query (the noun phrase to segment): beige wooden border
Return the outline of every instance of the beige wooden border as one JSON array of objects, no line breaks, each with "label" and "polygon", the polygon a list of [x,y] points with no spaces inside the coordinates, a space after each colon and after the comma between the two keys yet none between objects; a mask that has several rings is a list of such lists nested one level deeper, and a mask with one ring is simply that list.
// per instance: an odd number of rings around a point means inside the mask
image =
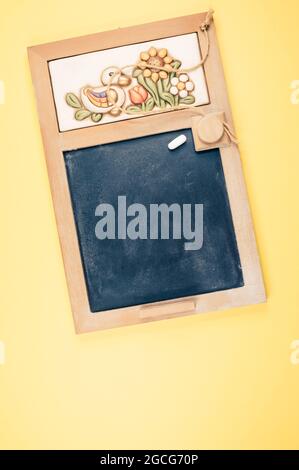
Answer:
[{"label": "beige wooden border", "polygon": [[[191,127],[191,119],[197,112],[196,108],[181,110],[102,125],[96,126],[59,133],[48,67],[48,61],[59,58],[125,45],[196,32],[201,45],[203,35],[198,26],[204,21],[206,13],[194,15],[101,33],[32,47],[28,49],[28,53],[36,96],[42,134],[57,223],[76,330],[79,333],[174,317],[256,303],[265,301],[265,293],[252,222],[247,197],[238,148],[233,144],[220,150],[230,204],[244,278],[244,286],[239,288],[139,306],[128,307],[106,311],[97,314],[90,311],[66,173],[62,151],[74,149]],[[217,109],[225,111],[227,121],[233,129],[232,119],[214,27],[213,23],[209,31],[211,43],[210,54],[204,66],[211,104],[199,107],[206,112]]]}]

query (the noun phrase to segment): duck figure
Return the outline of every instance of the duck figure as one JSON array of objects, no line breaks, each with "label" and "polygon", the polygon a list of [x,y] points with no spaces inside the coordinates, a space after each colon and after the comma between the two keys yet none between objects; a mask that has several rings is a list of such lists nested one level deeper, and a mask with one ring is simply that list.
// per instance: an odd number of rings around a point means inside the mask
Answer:
[{"label": "duck figure", "polygon": [[118,69],[115,67],[108,67],[101,73],[101,80],[102,86],[96,87],[86,86],[81,89],[81,99],[86,109],[93,113],[110,114],[117,117],[121,112],[120,108],[124,104],[126,96],[123,87],[128,86],[131,82],[131,78],[123,73],[118,73]]}]

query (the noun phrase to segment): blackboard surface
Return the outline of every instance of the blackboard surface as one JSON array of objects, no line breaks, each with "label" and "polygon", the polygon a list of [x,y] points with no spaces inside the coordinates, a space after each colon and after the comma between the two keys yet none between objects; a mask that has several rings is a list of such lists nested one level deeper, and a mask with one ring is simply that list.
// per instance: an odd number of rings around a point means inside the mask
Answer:
[{"label": "blackboard surface", "polygon": [[[125,141],[70,151],[64,153],[65,162],[91,311],[94,312],[240,287],[244,285],[219,150],[212,150],[198,153],[194,150],[192,134],[189,130],[166,133]],[[185,239],[177,240],[129,240],[99,240],[95,234],[95,227],[99,218],[95,216],[96,207],[101,203],[110,203],[116,208],[119,195],[126,195],[128,205],[139,202],[147,207],[151,204],[204,204],[203,245],[200,250],[188,251],[184,249]],[[173,151],[168,151],[167,143],[181,133],[187,135],[187,143]]]}]

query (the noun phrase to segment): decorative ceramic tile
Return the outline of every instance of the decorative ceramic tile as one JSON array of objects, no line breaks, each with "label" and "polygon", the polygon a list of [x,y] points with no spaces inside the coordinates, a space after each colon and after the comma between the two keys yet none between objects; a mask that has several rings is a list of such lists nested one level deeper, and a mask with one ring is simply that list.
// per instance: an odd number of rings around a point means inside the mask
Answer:
[{"label": "decorative ceramic tile", "polygon": [[[176,109],[177,106],[199,106],[209,103],[208,93],[202,66],[187,73],[183,69],[189,69],[200,63],[201,55],[196,33],[183,35],[104,50],[51,61],[49,67],[60,132],[64,131],[139,117],[146,113]],[[131,66],[123,69],[127,65]]]}]

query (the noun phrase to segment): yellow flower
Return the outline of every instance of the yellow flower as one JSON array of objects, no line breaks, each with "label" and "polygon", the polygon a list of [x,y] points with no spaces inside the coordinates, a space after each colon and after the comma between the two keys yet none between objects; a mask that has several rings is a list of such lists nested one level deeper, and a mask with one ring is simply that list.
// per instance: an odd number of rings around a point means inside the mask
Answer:
[{"label": "yellow flower", "polygon": [[[151,47],[148,51],[141,52],[140,57],[140,61],[136,69],[137,75],[142,73],[145,78],[151,78],[155,83],[160,78],[164,79],[168,77],[168,73],[172,71],[172,68],[170,64],[174,59],[168,55],[168,51],[164,48],[160,49],[156,49],[155,47]],[[165,68],[167,70],[160,70],[161,67]]]}]

